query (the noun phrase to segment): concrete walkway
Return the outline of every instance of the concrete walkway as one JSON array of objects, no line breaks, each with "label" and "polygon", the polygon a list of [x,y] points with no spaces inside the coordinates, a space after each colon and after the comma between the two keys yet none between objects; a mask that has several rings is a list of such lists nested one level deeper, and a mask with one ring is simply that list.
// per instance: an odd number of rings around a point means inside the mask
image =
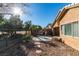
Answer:
[{"label": "concrete walkway", "polygon": [[[37,37],[33,37],[33,40],[36,42],[34,44],[39,48],[41,48],[41,44],[40,41],[49,41],[53,38],[51,37],[43,36],[39,36]],[[38,49],[37,48],[36,53],[38,53],[38,54],[42,52],[42,50],[40,49]]]},{"label": "concrete walkway", "polygon": [[33,40],[36,41],[51,41],[52,39],[52,37],[44,36],[40,36],[36,37],[33,37]]}]

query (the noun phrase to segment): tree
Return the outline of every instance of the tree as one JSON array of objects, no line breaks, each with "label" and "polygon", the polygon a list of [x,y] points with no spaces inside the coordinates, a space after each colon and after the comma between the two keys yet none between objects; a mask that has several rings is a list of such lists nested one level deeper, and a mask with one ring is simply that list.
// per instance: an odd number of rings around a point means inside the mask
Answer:
[{"label": "tree", "polygon": [[1,24],[1,29],[3,30],[10,29],[10,27],[12,27],[8,22],[7,20],[4,20],[4,23]]},{"label": "tree", "polygon": [[31,29],[32,23],[31,21],[26,21],[24,24],[24,29],[29,30]]},{"label": "tree", "polygon": [[4,20],[3,15],[1,13],[0,16],[0,25]]},{"label": "tree", "polygon": [[5,30],[18,30],[23,29],[23,21],[17,16],[11,16],[10,19],[7,20],[7,19],[2,20],[4,19],[0,16],[1,23],[0,21],[1,25],[0,23],[0,29]]},{"label": "tree", "polygon": [[23,24],[21,20],[18,16],[11,16],[11,18],[7,20],[8,19],[5,19],[3,24],[1,26],[2,31],[5,31],[12,35],[12,34],[16,33],[16,29],[17,30],[23,29]]},{"label": "tree", "polygon": [[39,25],[38,24],[38,29],[41,30],[43,28]]},{"label": "tree", "polygon": [[5,24],[5,20],[2,14],[0,14],[0,31],[3,27],[4,22]]},{"label": "tree", "polygon": [[20,30],[18,29],[23,29],[23,21],[18,17],[20,16],[12,16],[8,22],[12,27],[11,29],[15,29]]},{"label": "tree", "polygon": [[43,28],[39,25],[32,25],[31,29],[34,30],[41,30]]}]

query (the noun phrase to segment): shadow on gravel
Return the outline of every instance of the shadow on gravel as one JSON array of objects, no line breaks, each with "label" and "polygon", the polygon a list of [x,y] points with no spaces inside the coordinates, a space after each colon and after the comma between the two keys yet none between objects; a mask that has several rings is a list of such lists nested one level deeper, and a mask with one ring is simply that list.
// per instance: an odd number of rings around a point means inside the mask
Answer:
[{"label": "shadow on gravel", "polygon": [[47,42],[43,41],[40,43],[43,43],[47,45],[55,47],[59,47],[59,46],[52,42]]},{"label": "shadow on gravel", "polygon": [[35,45],[34,42],[28,42],[24,44],[23,44],[26,48],[30,50],[35,50],[37,49],[40,50],[38,49],[43,50],[41,48],[37,47],[36,43]]}]

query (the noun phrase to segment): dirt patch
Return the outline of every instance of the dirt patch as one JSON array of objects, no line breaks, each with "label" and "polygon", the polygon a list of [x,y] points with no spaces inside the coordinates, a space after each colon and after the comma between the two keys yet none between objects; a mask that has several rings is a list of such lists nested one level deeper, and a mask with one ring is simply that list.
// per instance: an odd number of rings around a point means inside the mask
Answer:
[{"label": "dirt patch", "polygon": [[[17,44],[14,46],[2,52],[0,52],[0,54],[1,56],[79,56],[79,51],[76,50],[72,48],[70,46],[68,46],[65,44],[54,39],[52,39],[52,41],[46,42],[45,41],[42,41],[42,42],[41,41],[39,45],[41,46],[39,47],[35,44],[35,42],[19,43],[19,44]],[[24,48],[19,47],[22,45]],[[41,53],[36,53],[36,51]],[[25,51],[22,50],[24,49]],[[40,51],[41,51],[41,52]]]},{"label": "dirt patch", "polygon": [[[51,40],[53,41],[47,42],[40,42],[40,48],[38,47],[35,46],[37,45],[32,46],[31,49],[28,49],[29,51],[28,57],[29,55],[34,56],[78,56],[79,55],[79,51],[78,51],[74,49],[69,46],[68,46],[65,44],[54,39]],[[39,54],[35,52],[37,50],[41,50],[43,52],[39,53]]]},{"label": "dirt patch", "polygon": [[[68,46],[65,44],[54,39],[53,38],[51,42],[48,42],[48,44],[42,43],[42,44],[41,48],[45,50],[39,55],[43,55],[42,56],[44,55],[51,56],[70,56],[68,55],[72,56],[76,56],[79,55],[79,51],[78,51],[74,49],[69,46]],[[50,43],[52,44],[49,44]]]}]

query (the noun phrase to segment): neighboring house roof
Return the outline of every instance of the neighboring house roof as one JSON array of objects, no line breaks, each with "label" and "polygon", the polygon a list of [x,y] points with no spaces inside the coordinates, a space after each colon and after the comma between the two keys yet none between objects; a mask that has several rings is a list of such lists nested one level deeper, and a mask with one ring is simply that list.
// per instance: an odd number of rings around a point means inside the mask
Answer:
[{"label": "neighboring house roof", "polygon": [[53,21],[52,28],[58,20],[59,22],[67,12],[68,10],[74,8],[79,7],[79,3],[75,4],[70,4],[59,10],[59,11],[56,17],[54,23]]},{"label": "neighboring house roof", "polygon": [[50,29],[52,24],[50,22],[46,27],[46,29]]}]

